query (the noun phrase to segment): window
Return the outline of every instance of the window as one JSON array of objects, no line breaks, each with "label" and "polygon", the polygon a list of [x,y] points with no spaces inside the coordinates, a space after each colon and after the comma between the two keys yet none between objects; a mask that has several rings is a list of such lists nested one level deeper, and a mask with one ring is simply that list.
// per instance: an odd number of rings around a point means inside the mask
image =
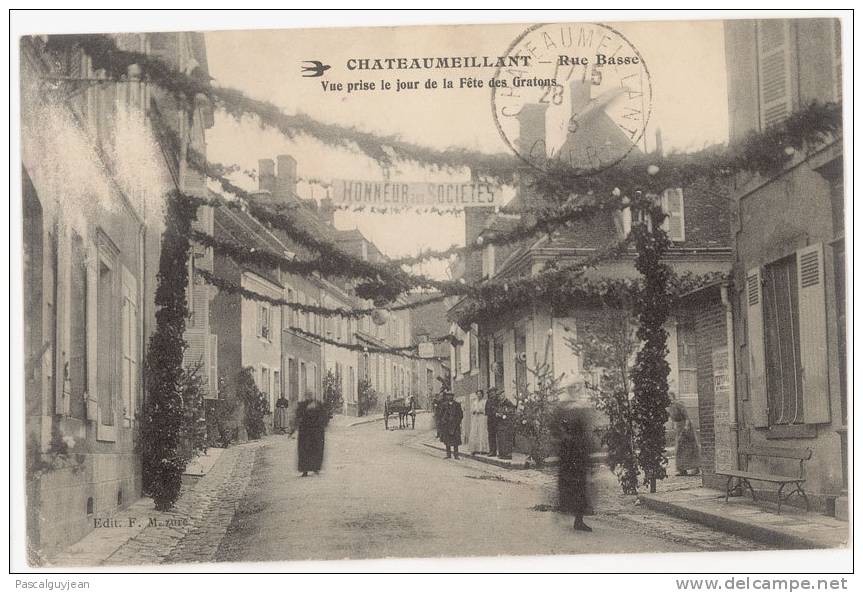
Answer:
[{"label": "window", "polygon": [[307,368],[305,362],[300,362],[300,366],[299,385],[302,391],[299,395],[300,401],[308,399],[308,377]]},{"label": "window", "polygon": [[619,239],[625,239],[631,231],[632,223],[632,215],[631,208],[627,207],[617,210],[613,214],[613,220],[617,234]]},{"label": "window", "polygon": [[99,245],[99,256],[97,265],[96,302],[97,326],[96,330],[97,340],[97,364],[96,369],[98,410],[97,439],[115,441],[115,401],[116,385],[115,378],[118,348],[116,343],[117,329],[117,321],[115,317],[115,273],[114,268],[116,255],[107,244]]},{"label": "window", "polygon": [[820,243],[800,250],[789,256],[748,272],[746,281],[748,346],[749,350],[749,386],[754,426],[829,423],[830,415],[826,352],[826,316],[824,286],[823,249]]},{"label": "window", "polygon": [[681,188],[664,190],[661,199],[662,211],[667,215],[663,222],[662,227],[668,234],[670,240],[676,242],[685,242],[684,207],[683,192]]},{"label": "window", "polygon": [[258,336],[269,341],[271,340],[270,310],[267,305],[259,304],[258,307]]},{"label": "window", "polygon": [[792,110],[791,75],[791,40],[790,21],[785,19],[770,19],[757,21],[759,98],[760,104],[760,121],[762,130],[781,122]]},{"label": "window", "polygon": [[494,244],[488,244],[483,248],[482,257],[482,277],[487,278],[494,276],[495,270],[495,248]]},{"label": "window", "polygon": [[265,397],[265,400],[270,404],[270,393],[272,392],[270,382],[270,370],[268,367],[261,365],[261,379],[259,388]]},{"label": "window", "polygon": [[470,348],[470,367],[472,372],[479,371],[479,354],[478,325],[473,323],[469,334]]},{"label": "window", "polygon": [[[292,327],[296,327],[296,310],[291,307],[284,307],[282,319],[283,321],[283,328],[286,329]],[[288,287],[286,290],[286,300],[289,302],[295,302],[295,295],[294,290]]]},{"label": "window", "polygon": [[88,297],[87,278],[86,248],[80,235],[74,233],[71,240],[70,317],[70,332],[67,374],[70,394],[69,411],[71,416],[81,419],[86,418],[86,393],[88,389],[88,372],[87,347],[88,335],[87,328],[88,312],[87,301]]},{"label": "window", "polygon": [[281,372],[279,371],[273,371],[273,395],[274,399],[279,399],[282,395]]},{"label": "window", "polygon": [[121,334],[122,345],[121,360],[121,390],[124,418],[131,420],[134,414],[139,380],[138,370],[139,366],[138,327],[138,290],[137,279],[124,265],[122,269]]},{"label": "window", "polygon": [[349,372],[347,390],[348,390],[347,401],[352,402],[356,402],[355,381],[355,371],[353,366],[349,366]]}]

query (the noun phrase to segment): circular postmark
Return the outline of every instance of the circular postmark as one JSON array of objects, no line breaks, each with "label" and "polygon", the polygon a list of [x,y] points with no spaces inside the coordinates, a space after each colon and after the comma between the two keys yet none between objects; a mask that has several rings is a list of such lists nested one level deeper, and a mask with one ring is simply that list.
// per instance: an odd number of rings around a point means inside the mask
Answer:
[{"label": "circular postmark", "polygon": [[504,141],[519,158],[530,166],[543,171],[561,164],[586,174],[613,166],[637,148],[644,135],[652,105],[652,86],[649,72],[641,54],[623,35],[608,25],[597,23],[570,23],[566,24],[540,24],[532,26],[515,39],[506,52],[507,63],[517,65],[497,68],[492,86],[492,107],[496,126]]}]

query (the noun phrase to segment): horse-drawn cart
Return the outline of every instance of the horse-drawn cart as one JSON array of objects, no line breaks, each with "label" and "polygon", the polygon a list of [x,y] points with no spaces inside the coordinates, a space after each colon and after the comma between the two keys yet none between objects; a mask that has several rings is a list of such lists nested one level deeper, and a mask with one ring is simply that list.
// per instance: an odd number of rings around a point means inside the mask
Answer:
[{"label": "horse-drawn cart", "polygon": [[392,400],[386,400],[384,407],[384,413],[385,430],[389,430],[389,419],[391,415],[398,415],[399,423],[399,429],[408,428],[408,417],[410,417],[410,428],[415,429],[416,413],[416,405],[414,396],[407,398],[400,398]]}]

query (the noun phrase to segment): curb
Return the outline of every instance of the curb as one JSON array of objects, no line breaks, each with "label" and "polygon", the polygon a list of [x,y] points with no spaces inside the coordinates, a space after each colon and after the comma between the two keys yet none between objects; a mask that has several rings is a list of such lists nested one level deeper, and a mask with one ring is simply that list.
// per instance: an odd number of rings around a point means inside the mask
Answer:
[{"label": "curb", "polygon": [[649,495],[639,494],[637,499],[647,508],[701,524],[721,531],[785,549],[832,549],[833,547],[813,539],[788,533],[777,529],[753,524],[725,515],[720,515],[704,511],[693,507],[654,498]]}]

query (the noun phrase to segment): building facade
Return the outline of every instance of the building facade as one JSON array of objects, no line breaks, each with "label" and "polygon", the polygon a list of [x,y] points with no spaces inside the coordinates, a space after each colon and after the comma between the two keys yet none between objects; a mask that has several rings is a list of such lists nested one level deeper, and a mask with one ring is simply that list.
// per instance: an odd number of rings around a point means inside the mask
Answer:
[{"label": "building facade", "polygon": [[[723,452],[725,463],[743,464],[736,452],[750,446],[811,447],[814,456],[807,464],[806,490],[816,507],[844,517],[847,510],[847,387],[845,383],[845,271],[843,153],[841,136],[795,154],[782,170],[771,176],[742,175],[737,179],[732,202],[732,224],[734,243],[734,292],[731,296],[734,322],[734,395],[729,422],[734,437]],[[725,25],[731,141],[739,140],[751,131],[764,131],[814,101],[841,101],[841,32],[838,20],[818,19],[782,20],[729,20]],[[749,471],[769,470],[764,460],[753,460]],[[708,472],[704,481],[715,485]]]},{"label": "building facade", "polygon": [[[463,344],[453,348],[451,361],[456,394],[466,398],[477,389],[495,388],[512,401],[517,393],[536,389],[538,374],[544,371],[561,378],[562,397],[584,408],[594,409],[584,382],[595,382],[599,369],[586,369],[575,347],[582,336],[597,332],[609,313],[597,302],[551,303],[536,301],[477,325],[452,329]],[[516,280],[536,275],[552,263],[559,267],[575,264],[629,235],[633,221],[629,208],[613,213],[601,213],[548,235],[513,244],[497,246],[485,241],[480,257],[464,266],[469,282],[488,278]],[[672,242],[664,261],[678,274],[727,273],[730,269],[729,215],[725,198],[707,187],[696,184],[685,188],[669,188],[659,198],[668,217],[663,224]],[[694,422],[698,415],[698,390],[694,326],[690,314],[676,310],[665,327],[668,334],[669,391],[687,407]],[[547,206],[545,199],[534,195],[529,187],[520,187],[514,201],[499,213],[488,215],[482,225],[467,226],[466,239],[471,245],[479,238],[510,230],[521,219],[506,212]],[[585,274],[586,278],[637,279],[634,248],[616,259],[604,262]],[[545,135],[545,118],[536,114],[538,107],[520,115],[520,144],[536,146]],[[596,125],[597,135],[589,144],[607,146],[628,141],[612,126]],[[578,81],[570,87],[573,109],[591,99]],[[450,316],[455,321],[467,298],[452,306]],[[569,138],[563,144],[565,150],[577,152],[578,148]]]},{"label": "building facade", "polygon": [[[141,462],[137,447],[140,414],[146,395],[144,373],[147,342],[155,327],[154,295],[156,288],[165,199],[170,191],[196,185],[185,168],[184,150],[190,145],[202,150],[204,133],[212,119],[205,99],[195,100],[194,113],[188,113],[162,92],[139,80],[139,70],[131,65],[126,81],[105,83],[105,73],[94,69],[92,60],[76,45],[52,46],[39,37],[21,39],[23,200],[26,377],[25,382],[28,546],[34,563],[92,531],[97,520],[127,505],[141,496]],[[119,48],[157,55],[179,70],[206,72],[206,53],[202,36],[194,33],[122,34],[114,37]],[[185,141],[178,149],[160,145],[148,118],[163,117]],[[45,82],[59,78],[67,80],[50,92]]]}]

